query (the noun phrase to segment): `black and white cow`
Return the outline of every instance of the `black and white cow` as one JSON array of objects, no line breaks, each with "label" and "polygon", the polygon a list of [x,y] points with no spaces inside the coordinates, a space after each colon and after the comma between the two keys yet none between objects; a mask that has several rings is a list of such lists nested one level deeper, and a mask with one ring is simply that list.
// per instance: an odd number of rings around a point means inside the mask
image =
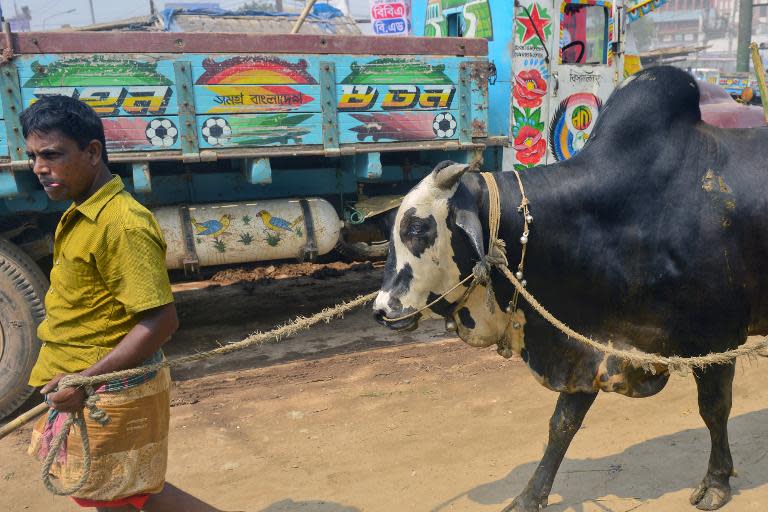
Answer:
[{"label": "black and white cow", "polygon": [[[615,346],[668,355],[694,356],[736,348],[751,334],[768,334],[768,279],[762,269],[768,258],[768,129],[724,130],[701,123],[698,87],[689,75],[673,67],[646,69],[611,95],[587,145],[573,159],[522,173],[533,216],[525,270],[528,289],[560,320],[595,339],[612,341]],[[397,214],[383,284],[374,306],[376,320],[394,329],[415,328],[421,315],[394,322],[387,321],[422,308],[469,274],[486,250],[488,235],[488,193],[483,179],[463,165],[444,162],[406,196]],[[545,506],[557,470],[572,439],[599,391],[617,392],[632,397],[647,397],[660,391],[670,377],[665,367],[649,373],[602,354],[564,336],[522,302],[526,322],[523,341],[515,347],[541,384],[561,394],[551,420],[547,451],[527,486],[506,510],[530,512]],[[711,433],[711,453],[705,477],[689,500],[701,510],[716,510],[731,498],[729,479],[733,472],[727,432],[734,364],[695,371],[701,415]],[[508,323],[504,313],[514,290],[497,269],[490,278],[496,305],[489,309],[484,288],[478,286],[461,307],[456,307],[466,288],[459,288],[431,308],[433,313],[455,322],[460,337],[474,346],[488,346],[504,338]],[[511,268],[518,264],[523,219],[517,209],[521,196],[513,173],[496,174],[502,205],[500,236],[506,243]]]}]

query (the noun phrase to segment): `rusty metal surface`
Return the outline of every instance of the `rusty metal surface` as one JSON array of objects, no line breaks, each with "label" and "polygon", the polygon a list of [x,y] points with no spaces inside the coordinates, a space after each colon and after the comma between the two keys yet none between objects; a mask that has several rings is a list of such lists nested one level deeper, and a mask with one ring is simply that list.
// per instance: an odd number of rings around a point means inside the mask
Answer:
[{"label": "rusty metal surface", "polygon": [[[472,143],[462,144],[455,140],[446,142],[432,141],[399,143],[395,142],[386,143],[348,144],[340,146],[339,150],[329,152],[320,145],[308,145],[292,147],[272,147],[268,146],[243,149],[220,149],[215,151],[207,150],[200,151],[199,159],[189,160],[194,161],[210,162],[225,159],[267,157],[321,156],[335,157],[353,155],[360,153],[408,151],[422,151],[433,150],[437,151],[482,150],[489,146],[504,145],[506,138],[502,137],[476,139]],[[110,163],[120,163],[170,161],[183,159],[182,151],[154,151],[152,152],[135,152],[111,153],[109,157]],[[6,159],[0,160],[0,170],[9,169],[13,166],[15,170],[29,169],[29,160],[22,161],[23,165],[16,165]]]},{"label": "rusty metal surface", "polygon": [[342,54],[365,55],[371,54],[386,55],[442,55],[485,56],[488,51],[488,42],[483,39],[413,37],[404,38],[367,36],[341,36],[269,34],[193,33],[76,32],[31,32],[12,34],[16,54],[96,53],[249,53]]}]

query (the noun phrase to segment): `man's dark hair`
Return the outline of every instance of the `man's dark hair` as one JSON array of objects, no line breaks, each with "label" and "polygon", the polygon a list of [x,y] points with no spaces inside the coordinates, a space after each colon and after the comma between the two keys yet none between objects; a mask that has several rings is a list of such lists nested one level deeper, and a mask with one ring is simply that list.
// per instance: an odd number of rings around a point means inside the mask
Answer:
[{"label": "man's dark hair", "polygon": [[22,132],[25,139],[32,133],[46,134],[57,131],[76,142],[80,149],[85,149],[92,140],[99,140],[102,145],[102,160],[108,164],[105,136],[102,121],[91,107],[80,101],[70,97],[58,95],[43,96],[43,97],[22,112],[20,119],[22,127]]}]

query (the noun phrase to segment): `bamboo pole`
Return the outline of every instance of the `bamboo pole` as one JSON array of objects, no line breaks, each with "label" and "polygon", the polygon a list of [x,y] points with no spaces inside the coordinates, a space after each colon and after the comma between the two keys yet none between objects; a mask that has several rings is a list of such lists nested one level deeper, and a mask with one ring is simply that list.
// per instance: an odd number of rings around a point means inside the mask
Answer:
[{"label": "bamboo pole", "polygon": [[316,2],[316,0],[308,0],[301,14],[293,27],[291,31],[292,34],[297,34],[299,31],[306,18],[309,14],[312,8]]},{"label": "bamboo pole", "polygon": [[753,66],[757,77],[758,87],[760,91],[761,101],[764,111],[766,122],[768,125],[768,88],[766,85],[766,75],[762,60],[759,54],[759,48],[757,44],[753,42],[750,46],[753,62]]},{"label": "bamboo pole", "polygon": [[0,428],[0,440],[22,426],[32,421],[49,410],[49,407],[47,403],[43,402],[32,409],[20,415],[16,418]]}]

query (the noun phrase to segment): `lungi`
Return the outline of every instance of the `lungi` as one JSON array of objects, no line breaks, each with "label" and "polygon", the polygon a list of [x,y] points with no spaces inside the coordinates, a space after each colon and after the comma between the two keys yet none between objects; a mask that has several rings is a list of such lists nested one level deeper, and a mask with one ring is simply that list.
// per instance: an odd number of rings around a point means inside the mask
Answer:
[{"label": "lungi", "polygon": [[[147,375],[108,382],[96,390],[100,397],[96,405],[109,415],[111,421],[104,427],[84,416],[90,443],[91,466],[89,476],[84,486],[71,496],[82,506],[116,506],[122,503],[142,506],[150,494],[158,493],[163,489],[167,464],[168,438],[170,410],[170,373],[167,367]],[[51,468],[51,474],[59,480],[58,487],[69,487],[77,483],[83,474],[83,452],[79,429],[74,424]],[[52,410],[35,424],[28,453],[44,462],[52,441],[69,415]],[[163,360],[162,352],[158,352],[148,363]]]}]

